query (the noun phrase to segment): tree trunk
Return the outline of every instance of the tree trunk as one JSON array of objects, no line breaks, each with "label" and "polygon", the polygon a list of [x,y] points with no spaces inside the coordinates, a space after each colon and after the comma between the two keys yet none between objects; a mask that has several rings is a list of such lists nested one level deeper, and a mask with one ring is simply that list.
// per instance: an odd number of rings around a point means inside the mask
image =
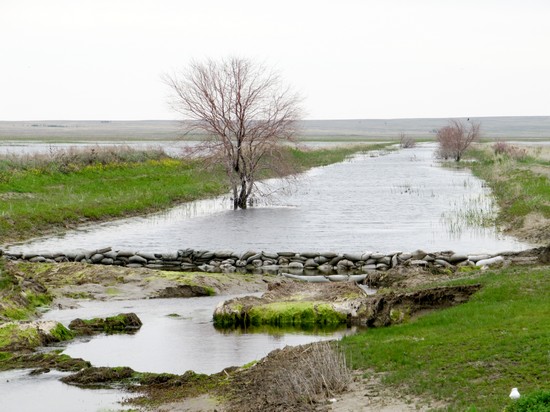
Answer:
[{"label": "tree trunk", "polygon": [[234,196],[234,208],[235,210],[239,208],[241,209],[245,209],[247,208],[248,198],[247,187],[245,179],[241,179],[241,186],[239,190],[238,191],[238,196]]}]

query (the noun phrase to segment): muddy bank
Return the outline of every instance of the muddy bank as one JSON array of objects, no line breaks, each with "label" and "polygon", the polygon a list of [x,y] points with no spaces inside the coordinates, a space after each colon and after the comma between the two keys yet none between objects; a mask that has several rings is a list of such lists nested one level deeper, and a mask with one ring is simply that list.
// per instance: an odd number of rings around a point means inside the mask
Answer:
[{"label": "muddy bank", "polygon": [[38,284],[54,298],[54,305],[60,307],[70,307],[78,303],[78,299],[113,300],[126,300],[152,298],[188,297],[253,292],[267,290],[266,282],[274,277],[267,275],[246,275],[234,273],[170,272],[144,268],[129,268],[117,266],[101,266],[79,263],[37,263],[5,261],[6,270],[24,282]]},{"label": "muddy bank", "polygon": [[305,282],[298,283],[285,280],[270,283],[269,290],[261,297],[242,297],[223,302],[214,310],[214,324],[219,327],[243,327],[263,325],[286,326],[308,326],[342,324],[373,327],[386,326],[408,320],[417,313],[444,308],[466,302],[472,294],[478,290],[482,285],[452,286],[443,286],[410,292],[394,291],[367,297],[362,288],[353,283],[333,283],[313,284]]}]

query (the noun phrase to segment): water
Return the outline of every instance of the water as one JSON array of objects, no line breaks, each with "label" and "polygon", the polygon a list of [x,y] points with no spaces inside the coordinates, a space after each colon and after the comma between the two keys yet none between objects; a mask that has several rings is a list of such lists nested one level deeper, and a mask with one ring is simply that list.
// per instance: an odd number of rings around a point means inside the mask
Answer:
[{"label": "water", "polygon": [[184,204],[166,212],[145,217],[125,219],[71,231],[61,236],[39,239],[9,248],[14,251],[49,251],[83,249],[87,250],[109,246],[114,248],[158,252],[172,251],[188,248],[212,250],[230,249],[240,253],[246,250],[283,251],[320,251],[353,252],[374,251],[453,250],[459,253],[494,253],[503,251],[524,249],[531,246],[499,233],[494,227],[480,227],[470,216],[493,216],[496,212],[488,188],[467,170],[452,170],[441,167],[433,158],[435,144],[423,144],[418,147],[373,157],[369,154],[355,156],[349,161],[312,170],[300,178],[287,190],[280,190],[280,182],[271,182],[268,188],[277,192],[257,207],[236,211],[231,210],[231,201],[228,196]]},{"label": "water", "polygon": [[0,411],[5,412],[45,412],[49,411],[64,412],[85,412],[108,411],[126,409],[121,406],[120,402],[134,395],[119,390],[101,389],[87,390],[64,384],[58,379],[68,374],[56,371],[36,376],[29,376],[30,370],[14,370],[0,373]]},{"label": "water", "polygon": [[290,345],[298,345],[320,340],[334,339],[353,331],[345,328],[337,332],[308,332],[296,330],[282,332],[276,329],[271,332],[249,333],[241,330],[235,331],[225,331],[214,328],[212,321],[213,310],[218,303],[232,297],[223,296],[181,299],[159,299],[105,302],[94,301],[82,302],[82,306],[77,309],[54,310],[45,314],[44,320],[56,320],[66,325],[75,318],[87,318],[111,316],[125,312],[135,312],[144,324],[136,334],[100,335],[92,338],[78,339],[69,343],[63,353],[72,357],[86,359],[96,366],[128,366],[138,371],[182,374],[188,370],[209,374],[219,372],[224,368],[230,366],[240,366],[266,356],[270,351]]}]

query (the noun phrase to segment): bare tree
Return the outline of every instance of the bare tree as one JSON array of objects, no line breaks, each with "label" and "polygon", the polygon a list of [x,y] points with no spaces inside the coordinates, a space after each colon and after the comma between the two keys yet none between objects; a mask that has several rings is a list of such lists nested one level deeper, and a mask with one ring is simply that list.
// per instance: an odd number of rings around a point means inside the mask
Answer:
[{"label": "bare tree", "polygon": [[399,134],[400,144],[399,142],[400,148],[414,148],[416,145],[416,140],[413,138],[406,135],[406,133],[402,132]]},{"label": "bare tree", "polygon": [[460,120],[450,119],[448,125],[438,130],[437,133],[436,138],[439,144],[438,152],[438,156],[445,159],[451,158],[458,162],[460,161],[464,153],[470,145],[473,142],[479,139],[480,135],[480,124],[473,122],[469,123],[469,127],[465,126]]},{"label": "bare tree", "polygon": [[164,81],[173,91],[172,107],[192,123],[192,127],[205,133],[207,137],[198,149],[211,160],[223,164],[231,185],[234,209],[246,208],[250,197],[254,190],[259,174],[263,169],[268,168],[277,174],[281,165],[281,143],[294,140],[296,121],[300,118],[299,96],[283,85],[280,76],[249,60],[240,58],[231,58],[226,60],[191,63],[187,70],[178,74],[165,76]]}]

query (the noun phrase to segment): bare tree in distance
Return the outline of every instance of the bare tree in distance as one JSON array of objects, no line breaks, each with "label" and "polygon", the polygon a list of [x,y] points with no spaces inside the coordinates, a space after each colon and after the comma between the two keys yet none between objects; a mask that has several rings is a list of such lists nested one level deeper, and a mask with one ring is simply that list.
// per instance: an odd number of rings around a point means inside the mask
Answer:
[{"label": "bare tree in distance", "polygon": [[192,62],[186,70],[178,74],[164,76],[164,81],[171,89],[173,93],[172,107],[186,118],[191,129],[198,130],[206,134],[206,138],[196,149],[210,161],[222,164],[229,179],[232,192],[234,209],[245,209],[255,188],[259,174],[267,168],[275,175],[283,175],[288,173],[283,156],[282,143],[286,141],[293,141],[296,131],[296,124],[301,114],[299,96],[288,87],[284,86],[279,74],[269,70],[265,67],[243,58],[230,58],[218,61]]},{"label": "bare tree in distance", "polygon": [[451,119],[448,125],[438,130],[436,137],[439,147],[437,153],[439,157],[446,159],[451,158],[458,162],[460,161],[464,153],[473,142],[478,140],[480,136],[480,124],[475,122],[468,122],[468,126],[459,120]]}]

